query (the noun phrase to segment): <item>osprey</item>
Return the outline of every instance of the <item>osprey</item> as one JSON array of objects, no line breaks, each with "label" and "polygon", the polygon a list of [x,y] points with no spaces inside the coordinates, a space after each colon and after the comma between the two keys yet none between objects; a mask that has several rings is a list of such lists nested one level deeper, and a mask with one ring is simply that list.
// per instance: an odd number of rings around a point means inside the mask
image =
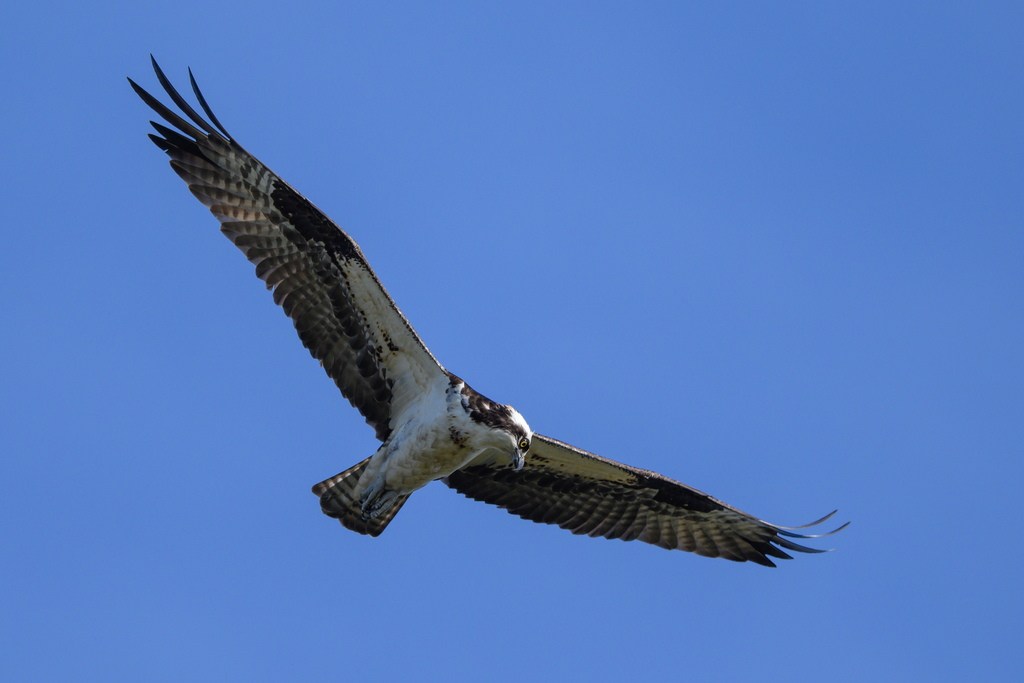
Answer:
[{"label": "osprey", "polygon": [[493,504],[531,521],[557,525],[576,534],[641,541],[666,548],[775,567],[769,557],[791,559],[784,551],[821,552],[789,540],[821,537],[794,532],[825,521],[835,512],[805,527],[786,528],[764,522],[692,488],[655,473],[620,464],[534,432],[517,410],[484,397],[438,363],[384,288],[354,240],[310,202],[239,145],[212,112],[189,71],[193,91],[209,121],[200,116],[171,85],[154,59],[152,63],[160,84],[192,124],[127,79],[141,99],[177,131],[155,122],[151,140],[169,155],[172,168],[219,221],[221,231],[244,253],[295,327],[302,342],[383,443],[371,457],[312,487],[323,512],[357,533],[379,536],[413,492],[436,480],[473,499]]}]

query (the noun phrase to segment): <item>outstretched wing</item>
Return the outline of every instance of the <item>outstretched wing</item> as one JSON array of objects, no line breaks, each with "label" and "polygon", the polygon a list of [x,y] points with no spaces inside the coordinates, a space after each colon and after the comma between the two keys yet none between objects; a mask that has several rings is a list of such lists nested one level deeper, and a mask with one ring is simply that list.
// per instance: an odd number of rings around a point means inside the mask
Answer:
[{"label": "outstretched wing", "polygon": [[221,230],[256,267],[256,274],[273,292],[273,299],[292,320],[302,342],[383,442],[394,426],[392,418],[401,415],[408,402],[434,382],[448,382],[443,368],[434,358],[379,281],[355,241],[310,202],[240,146],[214,116],[190,75],[194,93],[213,125],[200,117],[172,86],[153,59],[153,65],[160,82],[172,100],[195,125],[190,124],[129,79],[136,93],[177,131],[151,121],[160,136],[149,134],[154,143],[168,154],[172,168],[221,223]]},{"label": "outstretched wing", "polygon": [[[749,561],[768,566],[776,566],[769,558],[792,559],[781,548],[801,552],[817,553],[826,551],[805,547],[788,539],[809,539],[829,534],[805,535],[764,522],[694,489],[650,471],[632,468],[535,433],[524,468],[518,472],[508,467],[507,462],[484,455],[445,479],[447,485],[468,497],[496,505],[523,518],[540,523],[554,524],[578,534],[625,540],[638,540],[668,549],[678,549],[710,557],[721,557],[740,562]],[[827,520],[831,515],[799,529],[812,526]]]}]

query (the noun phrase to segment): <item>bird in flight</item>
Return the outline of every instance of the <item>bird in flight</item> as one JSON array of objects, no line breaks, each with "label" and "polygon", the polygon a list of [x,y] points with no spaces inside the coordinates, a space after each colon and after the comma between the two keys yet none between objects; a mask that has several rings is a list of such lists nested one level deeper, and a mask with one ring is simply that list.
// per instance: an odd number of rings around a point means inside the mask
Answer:
[{"label": "bird in flight", "polygon": [[208,120],[199,115],[172,86],[154,59],[152,63],[160,84],[191,124],[128,78],[136,94],[176,131],[155,121],[150,139],[170,157],[170,166],[218,220],[222,232],[246,256],[295,327],[301,341],[383,442],[373,455],[313,487],[323,512],[349,529],[372,536],[381,534],[413,492],[437,480],[470,498],[499,506],[525,519],[558,526],[577,534],[631,540],[708,556],[775,566],[770,558],[792,559],[784,550],[812,553],[823,552],[794,542],[836,533],[811,535],[795,532],[828,520],[835,512],[811,524],[792,528],[770,524],[667,477],[606,459],[533,431],[518,410],[485,398],[436,360],[389,295],[354,240],[331,219],[238,144],[212,112],[189,71],[193,91]]}]

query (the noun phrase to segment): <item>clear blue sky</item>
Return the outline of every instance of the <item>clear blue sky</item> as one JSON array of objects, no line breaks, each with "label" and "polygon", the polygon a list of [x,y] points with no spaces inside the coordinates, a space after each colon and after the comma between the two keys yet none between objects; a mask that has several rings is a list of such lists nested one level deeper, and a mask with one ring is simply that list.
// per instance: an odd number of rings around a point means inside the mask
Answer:
[{"label": "clear blue sky", "polygon": [[[1021,503],[1024,445],[1024,7],[1020,3],[798,4],[490,4],[194,3],[37,3],[12,5],[1,28],[3,260],[0,338],[0,677],[4,680],[196,680],[713,681],[1022,680]],[[219,118],[240,142],[349,230],[436,357],[486,395],[516,405],[536,430],[618,460],[660,471],[779,525],[803,524],[835,508],[853,525],[824,544],[837,552],[787,561],[775,570],[573,535],[523,521],[433,484],[415,495],[381,538],[358,537],[322,515],[309,487],[372,453],[374,436],[312,360],[247,264],[146,138],[151,113],[129,89],[125,75],[157,93],[149,52],[184,91],[190,65]]]}]

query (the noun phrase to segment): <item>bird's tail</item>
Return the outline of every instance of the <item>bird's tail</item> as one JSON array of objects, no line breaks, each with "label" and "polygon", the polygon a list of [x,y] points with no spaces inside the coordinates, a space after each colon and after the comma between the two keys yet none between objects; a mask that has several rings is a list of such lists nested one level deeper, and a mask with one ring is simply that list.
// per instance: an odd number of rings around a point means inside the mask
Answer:
[{"label": "bird's tail", "polygon": [[351,468],[312,487],[312,492],[319,497],[322,511],[325,515],[338,519],[345,528],[375,537],[380,535],[405,503],[410,494],[406,494],[397,498],[391,507],[375,518],[367,520],[362,519],[361,503],[356,492],[362,474],[371,460],[368,458]]}]

